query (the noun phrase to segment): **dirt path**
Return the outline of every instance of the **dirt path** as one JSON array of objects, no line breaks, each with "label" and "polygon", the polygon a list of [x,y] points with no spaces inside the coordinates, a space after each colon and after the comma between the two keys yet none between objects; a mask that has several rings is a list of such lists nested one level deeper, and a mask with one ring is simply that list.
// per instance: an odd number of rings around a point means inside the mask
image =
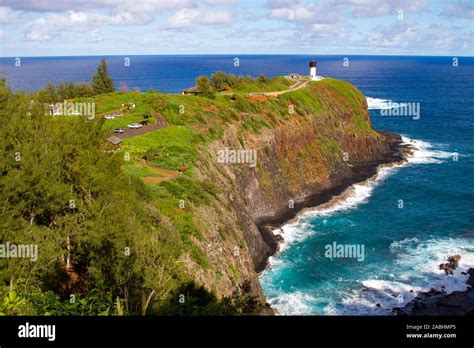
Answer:
[{"label": "dirt path", "polygon": [[145,167],[148,169],[161,176],[157,177],[153,176],[148,176],[144,177],[144,181],[148,183],[155,184],[170,180],[176,178],[179,174],[180,176],[181,172],[172,170],[165,169],[161,168],[153,167],[145,163],[139,165]]},{"label": "dirt path", "polygon": [[306,84],[311,80],[303,80],[305,81],[300,81],[291,86],[288,90],[280,91],[267,92],[263,92],[249,93],[249,96],[279,96],[283,94],[297,90],[302,88],[306,86]]}]

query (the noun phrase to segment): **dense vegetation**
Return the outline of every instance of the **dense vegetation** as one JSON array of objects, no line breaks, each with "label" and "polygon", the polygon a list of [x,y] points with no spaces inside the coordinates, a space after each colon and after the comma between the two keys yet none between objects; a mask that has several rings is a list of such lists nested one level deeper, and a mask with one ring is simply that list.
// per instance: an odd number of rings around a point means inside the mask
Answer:
[{"label": "dense vegetation", "polygon": [[[187,197],[198,205],[216,192],[210,183],[194,186],[190,177],[186,175],[156,191],[145,185],[139,176],[129,174],[123,168],[126,163],[122,152],[110,153],[100,150],[105,136],[103,129],[104,119],[87,121],[82,117],[57,118],[46,116],[43,104],[36,101],[40,94],[11,93],[4,78],[0,82],[0,118],[3,125],[0,130],[0,193],[0,244],[38,245],[38,258],[36,262],[26,258],[0,258],[0,314],[13,315],[61,315],[65,314],[102,315],[178,313],[187,314],[229,314],[256,311],[245,294],[221,300],[196,284],[177,261],[183,253],[189,253],[205,267],[205,255],[190,242],[189,236],[196,233],[191,212],[177,210],[178,198]],[[184,303],[177,301],[184,290],[187,297]],[[174,221],[164,216],[162,212],[169,212]],[[179,137],[184,142],[187,137],[183,132]]]},{"label": "dense vegetation", "polygon": [[[190,259],[203,270],[211,267],[205,253],[194,241],[203,239],[204,228],[194,212],[201,206],[209,206],[218,201],[220,190],[211,180],[200,179],[194,171],[199,154],[206,144],[222,136],[227,125],[237,124],[240,136],[249,133],[257,134],[264,128],[299,119],[324,120],[327,116],[322,105],[314,95],[318,93],[332,94],[342,103],[361,105],[365,102],[352,86],[346,83],[328,79],[300,90],[287,93],[279,97],[251,98],[246,92],[288,89],[289,81],[281,77],[271,79],[261,76],[256,79],[216,73],[212,77],[198,80],[198,87],[209,91],[200,96],[168,95],[155,92],[115,92],[109,80],[105,62],[101,63],[92,84],[50,84],[35,94],[13,93],[4,78],[0,80],[0,193],[0,243],[38,244],[38,260],[0,258],[0,315],[52,315],[221,314],[255,314],[261,310],[258,303],[245,290],[246,284],[237,288],[232,296],[220,299],[200,285],[186,269],[184,259]],[[137,108],[111,121],[100,117],[90,120],[80,116],[54,117],[45,115],[44,104],[71,98],[79,102],[95,103],[97,115],[119,109],[123,104],[135,103]],[[112,128],[122,127],[158,112],[168,120],[168,127],[146,134],[124,140],[120,148],[109,150],[104,141]],[[329,154],[339,152],[335,135],[322,128],[318,144],[323,152]],[[174,179],[146,184],[145,178],[163,176],[154,172],[156,168],[180,173]],[[356,114],[350,126],[355,133],[373,132],[363,119],[364,115]],[[179,208],[182,201],[186,202],[186,208]],[[233,93],[216,93],[222,89]],[[289,106],[294,106],[294,112],[289,112]],[[237,274],[233,282],[240,283]],[[187,300],[180,301],[182,293]]]},{"label": "dense vegetation", "polygon": [[211,75],[210,79],[206,76],[201,76],[196,79],[196,85],[200,93],[204,96],[208,98],[214,99],[217,92],[244,93],[278,91],[286,90],[291,86],[291,81],[283,77],[277,77],[269,78],[262,74],[256,78],[249,76],[239,76],[232,74],[227,74],[223,72],[217,72]]}]

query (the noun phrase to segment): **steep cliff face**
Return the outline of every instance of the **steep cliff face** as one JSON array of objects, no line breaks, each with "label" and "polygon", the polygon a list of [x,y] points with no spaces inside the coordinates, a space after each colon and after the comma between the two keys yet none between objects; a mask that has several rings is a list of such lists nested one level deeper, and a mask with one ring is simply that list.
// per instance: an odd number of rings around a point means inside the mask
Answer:
[{"label": "steep cliff face", "polygon": [[[221,296],[226,296],[242,288],[243,283],[251,284],[251,292],[264,303],[256,273],[264,268],[268,257],[277,250],[277,241],[266,225],[280,223],[295,215],[300,208],[321,203],[356,181],[361,181],[373,175],[378,164],[401,159],[396,149],[401,139],[393,134],[378,133],[371,128],[365,97],[349,83],[329,79],[310,84],[302,90],[291,92],[278,97],[257,96],[248,98],[251,112],[239,112],[240,121],[225,127],[224,134],[200,150],[197,172],[201,178],[211,180],[220,190],[219,198],[210,205],[201,209],[205,240],[195,242],[206,252],[211,267],[206,271],[190,268],[198,280]],[[246,163],[220,163],[218,153],[224,150],[255,150],[256,166]],[[262,127],[245,127],[249,120],[256,122],[252,115],[260,116]]]}]

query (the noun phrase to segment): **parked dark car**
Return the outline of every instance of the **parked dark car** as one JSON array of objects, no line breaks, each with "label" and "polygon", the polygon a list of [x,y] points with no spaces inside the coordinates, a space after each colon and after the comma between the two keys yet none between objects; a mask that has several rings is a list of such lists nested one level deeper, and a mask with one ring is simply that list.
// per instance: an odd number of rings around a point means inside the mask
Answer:
[{"label": "parked dark car", "polygon": [[146,120],[143,120],[139,122],[139,123],[143,125],[147,125],[150,123]]}]

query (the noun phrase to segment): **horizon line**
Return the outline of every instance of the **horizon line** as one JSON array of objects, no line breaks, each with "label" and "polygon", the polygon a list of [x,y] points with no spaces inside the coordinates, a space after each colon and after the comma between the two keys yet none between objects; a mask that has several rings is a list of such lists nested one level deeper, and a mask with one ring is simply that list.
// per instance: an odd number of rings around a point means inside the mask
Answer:
[{"label": "horizon line", "polygon": [[474,58],[474,55],[434,55],[412,54],[346,54],[338,54],[334,53],[328,54],[316,54],[310,53],[306,54],[284,53],[232,53],[182,53],[180,54],[104,54],[82,55],[37,55],[39,56],[31,55],[0,56],[0,59],[17,58],[52,58],[75,57],[122,57],[145,56],[303,56],[364,56],[387,57],[451,57]]}]

